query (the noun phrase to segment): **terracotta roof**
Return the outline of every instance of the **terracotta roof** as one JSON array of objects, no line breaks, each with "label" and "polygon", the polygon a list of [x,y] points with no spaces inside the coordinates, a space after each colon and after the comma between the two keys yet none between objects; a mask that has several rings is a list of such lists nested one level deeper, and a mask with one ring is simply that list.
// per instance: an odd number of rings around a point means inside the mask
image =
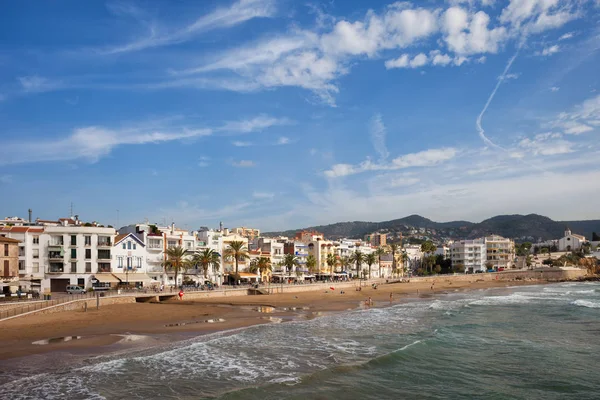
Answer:
[{"label": "terracotta roof", "polygon": [[120,234],[116,236],[114,244],[116,245],[127,237],[131,237],[139,243],[140,245],[145,246],[145,244],[142,239],[140,239],[136,234],[130,233],[126,233],[128,234]]},{"label": "terracotta roof", "polygon": [[27,232],[36,233],[43,233],[45,229],[41,228],[26,227],[20,226],[16,226],[8,227],[4,226],[0,231],[6,232],[23,233]]},{"label": "terracotta roof", "polygon": [[129,235],[130,234],[120,234],[115,237],[115,244],[117,244],[123,239]]},{"label": "terracotta roof", "polygon": [[0,242],[9,243],[19,243],[22,242],[16,239],[8,238],[9,237],[0,236]]}]

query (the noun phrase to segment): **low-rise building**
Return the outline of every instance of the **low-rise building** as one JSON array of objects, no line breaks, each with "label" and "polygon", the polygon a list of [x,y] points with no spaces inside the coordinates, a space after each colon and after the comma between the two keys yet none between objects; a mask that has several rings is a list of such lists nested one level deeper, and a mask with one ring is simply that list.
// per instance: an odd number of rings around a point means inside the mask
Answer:
[{"label": "low-rise building", "polygon": [[587,242],[585,237],[577,234],[573,234],[569,228],[567,228],[564,233],[564,236],[558,240],[558,250],[562,252],[567,251],[572,251],[577,250],[581,248],[583,244]]},{"label": "low-rise building", "polygon": [[0,287],[0,293],[4,292],[6,287],[11,283],[19,280],[19,247],[20,241],[16,239],[0,236]]}]

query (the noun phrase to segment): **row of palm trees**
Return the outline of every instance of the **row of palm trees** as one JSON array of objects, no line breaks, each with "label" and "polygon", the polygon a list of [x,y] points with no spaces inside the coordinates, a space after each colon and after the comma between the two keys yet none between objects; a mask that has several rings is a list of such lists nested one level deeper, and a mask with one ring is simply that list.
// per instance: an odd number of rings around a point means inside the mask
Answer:
[{"label": "row of palm trees", "polygon": [[[381,277],[382,256],[392,253],[392,274],[398,274],[404,270],[404,266],[408,260],[408,255],[401,248],[399,244],[392,243],[387,248],[380,247],[367,255],[356,249],[349,257],[339,257],[332,253],[328,254],[325,261],[332,276],[336,266],[340,266],[344,272],[351,266],[355,266],[357,275],[360,275],[362,264],[368,264],[368,279],[370,279],[372,266],[378,263],[379,271]],[[182,246],[175,246],[167,249],[164,265],[165,271],[170,270],[174,271],[176,283],[180,271],[188,269],[201,269],[205,278],[208,278],[208,272],[211,268],[215,274],[220,270],[220,254],[212,249],[205,249],[190,256]],[[243,241],[231,241],[224,252],[224,259],[235,261],[235,275],[238,276],[239,268],[239,262],[250,258],[247,247]],[[265,257],[260,257],[251,261],[249,272],[257,273],[261,276],[268,271],[272,271],[271,259]],[[290,274],[294,267],[300,267],[299,258],[292,254],[285,254],[281,264]],[[308,255],[305,265],[309,273],[318,273],[317,262],[313,255]],[[436,250],[427,248],[427,252],[432,252]],[[397,264],[401,262],[402,268]]]}]

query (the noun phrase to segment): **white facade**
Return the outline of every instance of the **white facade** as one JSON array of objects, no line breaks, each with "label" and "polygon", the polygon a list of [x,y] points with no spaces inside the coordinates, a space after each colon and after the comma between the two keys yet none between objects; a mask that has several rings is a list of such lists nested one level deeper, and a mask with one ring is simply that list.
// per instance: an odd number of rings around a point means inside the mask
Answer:
[{"label": "white facade", "polygon": [[485,262],[486,264],[486,245],[480,240],[461,240],[451,244],[451,255],[452,267],[461,264],[465,266],[465,272],[485,271],[486,269]]},{"label": "white facade", "polygon": [[132,233],[127,234],[119,235],[115,238],[115,243],[113,249],[113,274],[119,278],[122,283],[133,285],[146,284],[152,283],[147,273],[147,262],[148,254],[146,250],[146,246],[143,239]]},{"label": "white facade", "polygon": [[112,273],[112,250],[115,232],[113,228],[77,226],[55,224],[55,226],[4,227],[1,232],[5,236],[20,240],[19,249],[19,273],[22,285],[26,289],[45,291],[63,291],[67,285],[78,285],[86,288],[90,288],[98,273]]},{"label": "white facade", "polygon": [[486,264],[491,264],[492,268],[496,270],[502,268],[506,269],[510,268],[514,265],[515,255],[515,245],[513,240],[497,235],[493,235],[487,236],[483,240],[486,246]]},{"label": "white facade", "polygon": [[436,250],[434,253],[435,256],[439,255],[443,256],[444,259],[449,259],[451,254],[450,247],[445,245],[441,245],[443,246],[437,246]]},{"label": "white facade", "polygon": [[564,233],[564,237],[558,240],[558,248],[560,252],[569,251],[579,250],[586,241],[585,237],[581,235],[573,234],[571,232],[568,228]]}]

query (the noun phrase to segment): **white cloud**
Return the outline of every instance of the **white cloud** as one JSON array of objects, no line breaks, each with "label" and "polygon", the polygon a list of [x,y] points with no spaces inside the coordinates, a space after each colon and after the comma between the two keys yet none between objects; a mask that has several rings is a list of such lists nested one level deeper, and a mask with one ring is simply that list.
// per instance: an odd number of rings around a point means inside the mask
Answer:
[{"label": "white cloud", "polygon": [[252,195],[254,199],[272,199],[275,197],[275,193],[265,192],[254,191]]},{"label": "white cloud", "polygon": [[118,130],[94,126],[75,129],[69,136],[63,138],[30,140],[19,142],[5,142],[0,145],[0,164],[13,164],[33,162],[58,161],[84,159],[94,162],[107,155],[116,147],[127,145],[155,144],[172,141],[194,138],[211,135],[212,130],[207,128],[201,129],[181,129],[177,131],[148,131],[136,129],[124,129]]},{"label": "white cloud", "polygon": [[430,52],[431,61],[432,65],[436,65],[445,66],[449,64],[453,61],[452,57],[446,54],[441,54],[440,50],[438,50]]},{"label": "white cloud", "polygon": [[592,131],[600,127],[600,95],[591,98],[574,107],[571,112],[564,112],[558,115],[558,118],[553,122],[553,126],[563,128],[564,133],[576,135]]},{"label": "white cloud", "polygon": [[560,88],[556,86],[551,87],[550,89],[552,92],[556,92],[560,90]]},{"label": "white cloud", "polygon": [[568,32],[558,38],[559,41],[571,39],[575,36],[575,32]]},{"label": "white cloud", "polygon": [[347,164],[336,164],[332,166],[330,170],[325,171],[324,175],[329,178],[337,178],[357,174],[368,171],[383,171],[396,170],[417,167],[428,167],[437,165],[453,158],[457,153],[456,149],[452,148],[444,148],[440,149],[431,149],[417,153],[407,154],[393,159],[390,163],[384,164],[376,164],[367,159],[367,160],[357,165]]},{"label": "white cloud", "polygon": [[375,114],[371,119],[369,126],[369,130],[371,141],[375,150],[379,154],[381,162],[382,161],[386,160],[389,155],[386,145],[386,140],[387,130],[383,122],[381,114]]},{"label": "white cloud", "polygon": [[63,83],[61,81],[53,80],[43,77],[36,75],[30,76],[24,76],[17,78],[20,84],[25,92],[43,92],[55,90],[63,87]]},{"label": "white cloud", "polygon": [[498,77],[498,80],[503,80],[505,81],[513,79],[517,79],[519,78],[521,74],[519,73],[509,73]]},{"label": "white cloud", "polygon": [[528,31],[534,33],[539,33],[549,29],[558,28],[578,16],[578,12],[572,12],[573,7],[578,3],[570,0],[561,1],[555,0],[511,0],[508,6],[503,9],[500,18],[501,23],[512,25],[513,29],[518,30],[524,26],[527,27],[521,31]]},{"label": "white cloud", "polygon": [[251,142],[239,141],[233,141],[232,144],[233,146],[238,147],[247,147],[252,145],[252,143]]},{"label": "white cloud", "polygon": [[251,119],[236,121],[229,121],[219,128],[214,130],[233,133],[249,133],[263,130],[275,126],[289,125],[293,122],[286,118],[278,118],[265,115],[260,115]]},{"label": "white cloud", "polygon": [[535,155],[542,155],[547,156],[571,153],[574,151],[573,147],[573,143],[562,139],[560,134],[550,132],[550,133],[536,135],[533,139],[525,138],[519,142],[519,146],[524,149],[529,151]]},{"label": "white cloud", "polygon": [[205,156],[201,156],[198,161],[197,166],[202,167],[207,167],[210,165],[209,160],[210,162],[210,158]]},{"label": "white cloud", "polygon": [[0,165],[35,162],[72,160],[83,159],[95,162],[111,153],[114,148],[126,145],[156,144],[166,142],[197,138],[211,135],[216,132],[235,133],[240,134],[258,131],[277,125],[283,125],[291,123],[287,118],[277,118],[261,115],[251,119],[238,121],[229,121],[217,128],[206,128],[192,129],[185,127],[158,127],[154,130],[143,124],[131,127],[118,129],[96,126],[91,126],[75,129],[67,136],[48,139],[34,139],[30,138],[22,141],[0,142]]},{"label": "white cloud", "polygon": [[507,38],[507,30],[503,27],[496,27],[488,30],[490,19],[486,12],[480,11],[472,15],[460,7],[451,7],[442,14],[442,28],[445,34],[444,40],[451,51],[459,55],[466,56],[474,54],[489,53],[496,53],[501,45]]},{"label": "white cloud", "polygon": [[560,50],[560,46],[558,45],[551,45],[553,46],[546,47],[540,51],[539,51],[534,54],[538,55],[543,56],[549,56],[558,53]]},{"label": "white cloud", "polygon": [[[276,11],[275,0],[239,0],[227,8],[219,8],[210,13],[199,18],[191,24],[184,27],[168,31],[161,32],[155,24],[150,26],[147,36],[133,41],[126,44],[99,50],[98,52],[102,54],[113,54],[134,52],[146,49],[180,43],[188,41],[197,34],[213,30],[231,27],[255,18],[265,18],[274,16]],[[140,10],[129,7],[125,10],[121,7],[116,11],[125,12],[139,19]]]},{"label": "white cloud", "polygon": [[246,168],[252,167],[256,166],[256,163],[254,161],[250,160],[240,160],[238,161],[233,161],[232,160],[231,165],[235,167]]},{"label": "white cloud", "polygon": [[396,59],[386,61],[385,64],[386,69],[399,68],[418,68],[426,65],[428,61],[428,57],[423,53],[418,53],[414,58],[410,59],[409,56],[405,54]]},{"label": "white cloud", "polygon": [[287,137],[281,136],[283,137],[279,137],[276,143],[278,145],[285,145],[290,143],[292,141]]}]

